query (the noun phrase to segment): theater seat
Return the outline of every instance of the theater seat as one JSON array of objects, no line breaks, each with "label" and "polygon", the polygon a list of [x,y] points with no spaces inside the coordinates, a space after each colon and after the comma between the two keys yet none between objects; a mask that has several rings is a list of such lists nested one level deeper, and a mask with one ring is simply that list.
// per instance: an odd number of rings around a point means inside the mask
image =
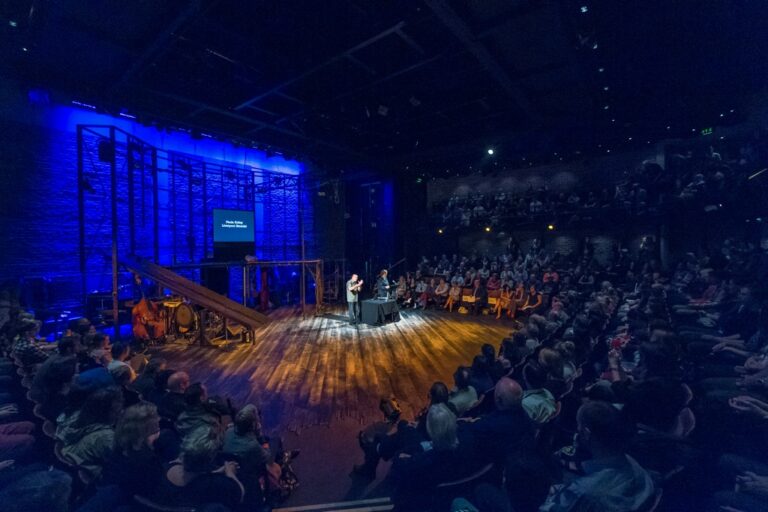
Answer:
[{"label": "theater seat", "polygon": [[168,506],[160,504],[140,495],[134,495],[133,497],[135,502],[140,505],[139,509],[144,510],[162,512],[196,512],[195,507],[175,506]]},{"label": "theater seat", "polygon": [[432,510],[448,510],[453,499],[457,497],[469,495],[474,488],[479,484],[483,482],[495,483],[493,482],[499,479],[499,472],[494,471],[494,463],[489,463],[471,475],[459,480],[439,484],[435,489],[432,496]]}]

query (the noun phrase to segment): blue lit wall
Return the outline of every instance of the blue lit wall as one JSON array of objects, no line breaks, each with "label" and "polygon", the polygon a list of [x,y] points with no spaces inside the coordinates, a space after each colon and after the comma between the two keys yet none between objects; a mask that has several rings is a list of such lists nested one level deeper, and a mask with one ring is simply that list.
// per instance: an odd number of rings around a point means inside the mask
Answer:
[{"label": "blue lit wall", "polygon": [[[298,209],[302,197],[298,189],[273,191],[268,187],[259,189],[257,179],[249,177],[251,166],[290,176],[298,176],[306,170],[303,163],[207,138],[195,139],[185,132],[160,130],[142,125],[131,119],[104,115],[82,107],[48,104],[0,81],[0,238],[4,242],[0,255],[0,282],[26,284],[28,299],[51,304],[76,304],[80,298],[77,189],[77,148],[76,125],[81,124],[112,125],[166,152],[184,153],[222,170],[220,182],[204,206],[200,194],[200,181],[193,171],[185,181],[183,173],[177,174],[173,184],[165,162],[159,162],[159,198],[161,263],[197,262],[212,254],[212,229],[202,230],[203,216],[199,213],[205,209],[252,207],[257,215],[255,254],[265,259],[293,259],[299,256]],[[89,281],[88,290],[109,290],[110,263],[103,255],[108,252],[110,230],[109,165],[99,161],[93,144],[85,153],[86,174],[93,189],[86,197]],[[149,257],[151,225],[146,216],[152,205],[145,202],[144,209],[137,213],[138,252]],[[120,238],[126,240],[127,194],[122,183],[119,189]],[[306,214],[312,207],[307,200],[301,204]],[[136,177],[135,186],[141,188],[141,179]],[[241,180],[237,185],[231,180],[236,176]],[[119,164],[118,174],[127,170]],[[288,205],[296,214],[291,217]]]}]

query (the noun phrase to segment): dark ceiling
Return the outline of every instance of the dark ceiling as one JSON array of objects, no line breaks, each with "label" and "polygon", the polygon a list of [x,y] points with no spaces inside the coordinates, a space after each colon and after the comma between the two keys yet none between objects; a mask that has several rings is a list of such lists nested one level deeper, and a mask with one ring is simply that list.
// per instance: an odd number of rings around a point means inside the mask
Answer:
[{"label": "dark ceiling", "polygon": [[5,1],[0,8],[0,72],[35,87],[44,87],[112,110],[124,108],[146,122],[201,131],[318,161],[336,169],[356,164],[412,173],[449,174],[489,164],[485,148],[495,147],[494,165],[516,166],[527,156],[527,162],[643,144],[672,136],[690,136],[693,129],[742,120],[748,99],[763,87],[768,71],[767,1],[759,0],[730,1],[500,0],[270,0],[131,0]]}]

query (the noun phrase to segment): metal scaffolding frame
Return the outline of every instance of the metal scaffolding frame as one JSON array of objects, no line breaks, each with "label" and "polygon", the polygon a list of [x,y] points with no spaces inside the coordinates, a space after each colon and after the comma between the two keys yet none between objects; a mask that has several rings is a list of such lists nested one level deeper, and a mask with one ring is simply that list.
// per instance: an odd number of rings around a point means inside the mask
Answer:
[{"label": "metal scaffolding frame", "polygon": [[[119,291],[131,284],[125,272],[121,272],[118,263],[121,255],[137,256],[165,266],[186,267],[186,277],[199,282],[201,263],[213,253],[212,211],[215,207],[261,211],[261,222],[257,222],[256,237],[264,243],[256,251],[261,265],[289,262],[301,266],[301,298],[304,307],[307,264],[311,267],[319,260],[306,260],[306,243],[304,232],[313,219],[302,207],[303,181],[301,176],[285,174],[251,166],[209,161],[193,155],[159,149],[112,125],[77,125],[78,216],[79,228],[79,266],[82,298],[85,305],[89,289],[104,288],[106,276],[111,275],[112,320],[118,324]],[[111,262],[110,272],[106,272],[106,261]],[[322,291],[322,271],[319,286]]]}]

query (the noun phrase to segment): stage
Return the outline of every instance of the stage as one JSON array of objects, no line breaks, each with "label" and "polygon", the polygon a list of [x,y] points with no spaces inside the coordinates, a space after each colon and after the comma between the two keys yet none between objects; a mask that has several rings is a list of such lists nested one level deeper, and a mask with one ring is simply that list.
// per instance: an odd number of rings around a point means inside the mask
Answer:
[{"label": "stage", "polygon": [[341,308],[325,315],[301,317],[294,308],[283,308],[270,313],[270,323],[257,331],[254,345],[236,344],[229,349],[170,344],[152,352],[169,360],[169,367],[187,371],[193,381],[203,381],[211,394],[229,395],[238,406],[252,401],[261,405],[267,427],[298,432],[312,425],[332,425],[335,420],[353,418],[363,423],[380,417],[377,404],[382,396],[395,396],[400,403],[406,418],[410,418],[424,405],[426,394],[433,381],[442,380],[452,386],[452,375],[459,364],[469,365],[483,343],[490,343],[497,347],[501,339],[510,333],[510,322],[487,316],[474,317],[440,311],[402,310],[400,321],[382,326],[350,326]]},{"label": "stage", "polygon": [[362,461],[356,435],[367,423],[381,418],[377,403],[382,396],[395,396],[402,407],[404,418],[410,419],[424,406],[429,387],[437,379],[452,385],[452,375],[459,364],[469,365],[483,343],[489,342],[496,346],[512,329],[511,323],[505,319],[498,321],[492,316],[471,316],[441,311],[401,310],[401,321],[383,326],[349,326],[345,306],[323,316],[308,316],[303,319],[297,309],[283,308],[269,314],[270,324],[257,331],[255,345],[233,345],[232,349],[169,344],[152,352],[168,359],[169,367],[189,372],[192,380],[205,382],[211,394],[229,395],[237,406],[250,402],[258,403],[263,408],[265,429],[280,433],[287,447],[302,449],[301,457],[294,464],[302,483],[285,506],[293,506],[373,498],[389,495],[382,481],[389,464],[381,464],[378,480],[371,482],[346,477],[353,465]]}]

